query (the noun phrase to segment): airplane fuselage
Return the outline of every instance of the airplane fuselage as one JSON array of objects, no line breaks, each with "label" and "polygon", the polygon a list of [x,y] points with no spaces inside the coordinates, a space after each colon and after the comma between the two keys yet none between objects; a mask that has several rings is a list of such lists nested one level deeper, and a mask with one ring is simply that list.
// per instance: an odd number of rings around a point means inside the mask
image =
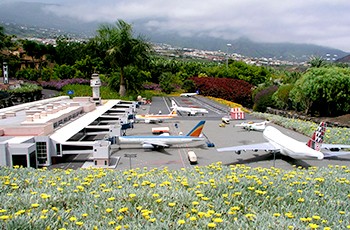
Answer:
[{"label": "airplane fuselage", "polygon": [[205,114],[203,113],[207,114],[208,112],[208,110],[202,108],[198,108],[182,107],[177,107],[176,109],[178,110],[176,111],[189,113],[193,114],[200,113]]},{"label": "airplane fuselage", "polygon": [[202,137],[180,136],[159,136],[155,137],[151,136],[121,136],[117,139],[119,139],[119,144],[141,144],[155,142],[162,142],[167,144],[168,145],[187,143],[195,141],[202,141],[205,139]]},{"label": "airplane fuselage", "polygon": [[296,140],[288,136],[287,136],[275,128],[271,126],[267,126],[264,131],[263,134],[264,138],[270,142],[276,149],[279,149],[281,154],[297,159],[318,159],[320,160],[324,158],[324,154],[320,152],[313,149],[309,147],[304,143]]}]

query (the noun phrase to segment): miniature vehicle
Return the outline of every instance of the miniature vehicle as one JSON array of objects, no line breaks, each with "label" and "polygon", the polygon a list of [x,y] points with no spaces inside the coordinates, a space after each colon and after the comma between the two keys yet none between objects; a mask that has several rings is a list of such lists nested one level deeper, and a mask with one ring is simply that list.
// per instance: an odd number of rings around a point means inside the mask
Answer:
[{"label": "miniature vehicle", "polygon": [[230,122],[230,118],[228,117],[222,117],[222,122],[226,124],[229,124]]},{"label": "miniature vehicle", "polygon": [[194,151],[188,151],[187,156],[188,154],[188,159],[190,162],[190,164],[196,164],[197,162],[197,157]]},{"label": "miniature vehicle", "polygon": [[157,134],[169,133],[170,131],[169,127],[155,127],[157,128],[152,128],[152,134],[159,135]]},{"label": "miniature vehicle", "polygon": [[209,142],[206,142],[208,148],[209,147],[215,147],[215,144],[211,142],[207,141]]}]

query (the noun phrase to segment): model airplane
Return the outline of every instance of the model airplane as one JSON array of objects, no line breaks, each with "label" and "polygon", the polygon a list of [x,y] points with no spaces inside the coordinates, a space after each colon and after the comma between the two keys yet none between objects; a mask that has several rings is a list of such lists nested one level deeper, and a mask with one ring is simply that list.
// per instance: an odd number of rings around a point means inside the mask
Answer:
[{"label": "model airplane", "polygon": [[150,149],[164,148],[169,147],[176,144],[181,144],[188,143],[196,141],[201,141],[205,140],[204,137],[201,137],[202,130],[204,126],[205,122],[206,121],[201,121],[185,136],[170,136],[169,134],[165,133],[162,134],[158,136],[126,136],[118,137],[117,144],[141,144],[143,148]]},{"label": "model airplane", "polygon": [[172,100],[172,107],[170,108],[173,108],[180,112],[183,112],[188,114],[188,116],[195,116],[197,114],[207,114],[208,112],[209,111],[203,108],[198,108],[186,107],[182,107],[178,106],[174,100]]},{"label": "model airplane", "polygon": [[249,150],[254,151],[263,150],[277,153],[278,152],[284,155],[291,157],[295,159],[316,159],[321,160],[325,158],[350,154],[350,152],[341,151],[345,149],[350,149],[350,145],[334,144],[322,144],[326,128],[326,122],[321,122],[318,128],[313,134],[312,138],[306,143],[300,142],[284,134],[277,129],[271,126],[267,126],[263,132],[263,136],[268,142],[256,144],[238,146],[222,148],[216,149],[220,152],[225,151],[234,151],[239,154],[243,151]]},{"label": "model airplane", "polygon": [[166,115],[158,114],[151,114],[137,115],[135,116],[136,120],[142,120],[146,123],[151,123],[162,122],[162,121],[167,119],[171,119],[177,116],[177,112],[176,109],[173,109],[170,113]]},{"label": "model airplane", "polygon": [[179,95],[182,97],[190,97],[198,95],[198,93],[183,93]]},{"label": "model airplane", "polygon": [[249,131],[251,130],[260,131],[264,131],[266,127],[266,124],[271,123],[268,121],[265,121],[261,122],[257,122],[259,123],[251,122],[244,122],[240,124],[237,124],[234,126],[239,127],[243,127],[241,128],[245,129]]}]

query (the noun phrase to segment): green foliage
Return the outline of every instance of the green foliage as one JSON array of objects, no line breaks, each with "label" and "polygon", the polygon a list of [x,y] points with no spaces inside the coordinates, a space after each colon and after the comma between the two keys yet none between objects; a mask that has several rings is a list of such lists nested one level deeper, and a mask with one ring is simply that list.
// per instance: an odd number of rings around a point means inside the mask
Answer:
[{"label": "green foliage", "polygon": [[230,63],[227,69],[226,65],[207,67],[203,68],[205,74],[208,76],[239,79],[246,81],[251,84],[256,86],[266,81],[271,78],[271,74],[269,70],[264,67],[259,66],[249,65],[241,61],[230,61]]},{"label": "green foliage", "polygon": [[41,89],[43,88],[35,84],[29,83],[24,83],[20,85],[20,87],[10,90],[8,90],[8,92],[13,93],[26,93],[31,92],[43,90]]},{"label": "green foliage", "polygon": [[318,68],[323,67],[327,64],[325,60],[321,57],[311,57],[308,63],[311,65],[311,68]]},{"label": "green foliage", "polygon": [[294,85],[292,84],[287,84],[279,86],[278,90],[272,95],[272,99],[275,103],[273,107],[279,109],[290,109],[291,105],[291,101],[289,95],[290,91],[293,89]]},{"label": "green foliage", "polygon": [[337,67],[322,67],[309,69],[307,73],[303,75],[303,77],[296,82],[294,87],[290,94],[291,100],[292,98],[294,108],[300,111],[304,111],[309,114],[323,116],[334,116],[348,113],[350,109],[350,70]]},{"label": "green foliage", "polygon": [[74,65],[75,68],[81,72],[83,77],[85,78],[89,78],[91,77],[93,73],[98,72],[103,69],[102,68],[103,63],[101,59],[102,58],[96,57],[98,58],[92,58],[91,56],[87,55],[86,54],[85,58],[76,61]]},{"label": "green foliage", "polygon": [[57,79],[63,79],[80,78],[84,78],[83,73],[78,70],[72,66],[64,64],[62,65],[55,65],[53,71],[54,69],[54,78]]},{"label": "green foliage", "polygon": [[85,57],[86,53],[84,52],[86,47],[85,43],[73,41],[65,37],[59,37],[56,41],[57,44],[55,50],[55,54],[53,60],[59,65],[64,65],[62,64],[70,65],[74,65],[77,60],[81,60]]},{"label": "green foliage", "polygon": [[50,68],[44,67],[41,71],[41,80],[44,81],[49,81],[54,79],[54,72],[52,68]]},{"label": "green foliage", "polygon": [[38,70],[30,68],[24,68],[26,69],[22,69],[16,72],[16,77],[17,79],[21,79],[31,81],[37,81],[39,79],[39,75]]},{"label": "green foliage", "polygon": [[178,84],[179,84],[179,80],[176,75],[175,75],[170,72],[164,72],[160,77],[159,83],[161,88],[162,88],[162,91],[168,94],[169,94],[175,91],[175,85]]},{"label": "green foliage", "polygon": [[195,92],[196,90],[196,88],[195,84],[193,80],[186,80],[183,82],[182,89],[186,92]]},{"label": "green foliage", "polygon": [[253,110],[256,111],[261,112],[265,112],[267,108],[268,107],[272,107],[274,106],[274,102],[272,98],[272,95],[277,91],[278,87],[279,86],[273,85],[271,86],[269,86],[256,93],[254,100]]}]

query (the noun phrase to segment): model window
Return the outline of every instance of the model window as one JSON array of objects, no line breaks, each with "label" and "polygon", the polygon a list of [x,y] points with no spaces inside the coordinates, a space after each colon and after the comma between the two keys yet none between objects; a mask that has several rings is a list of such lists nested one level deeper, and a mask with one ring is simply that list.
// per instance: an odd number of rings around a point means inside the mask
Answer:
[{"label": "model window", "polygon": [[47,143],[45,142],[36,142],[37,159],[38,159],[39,164],[46,164],[47,160]]}]

